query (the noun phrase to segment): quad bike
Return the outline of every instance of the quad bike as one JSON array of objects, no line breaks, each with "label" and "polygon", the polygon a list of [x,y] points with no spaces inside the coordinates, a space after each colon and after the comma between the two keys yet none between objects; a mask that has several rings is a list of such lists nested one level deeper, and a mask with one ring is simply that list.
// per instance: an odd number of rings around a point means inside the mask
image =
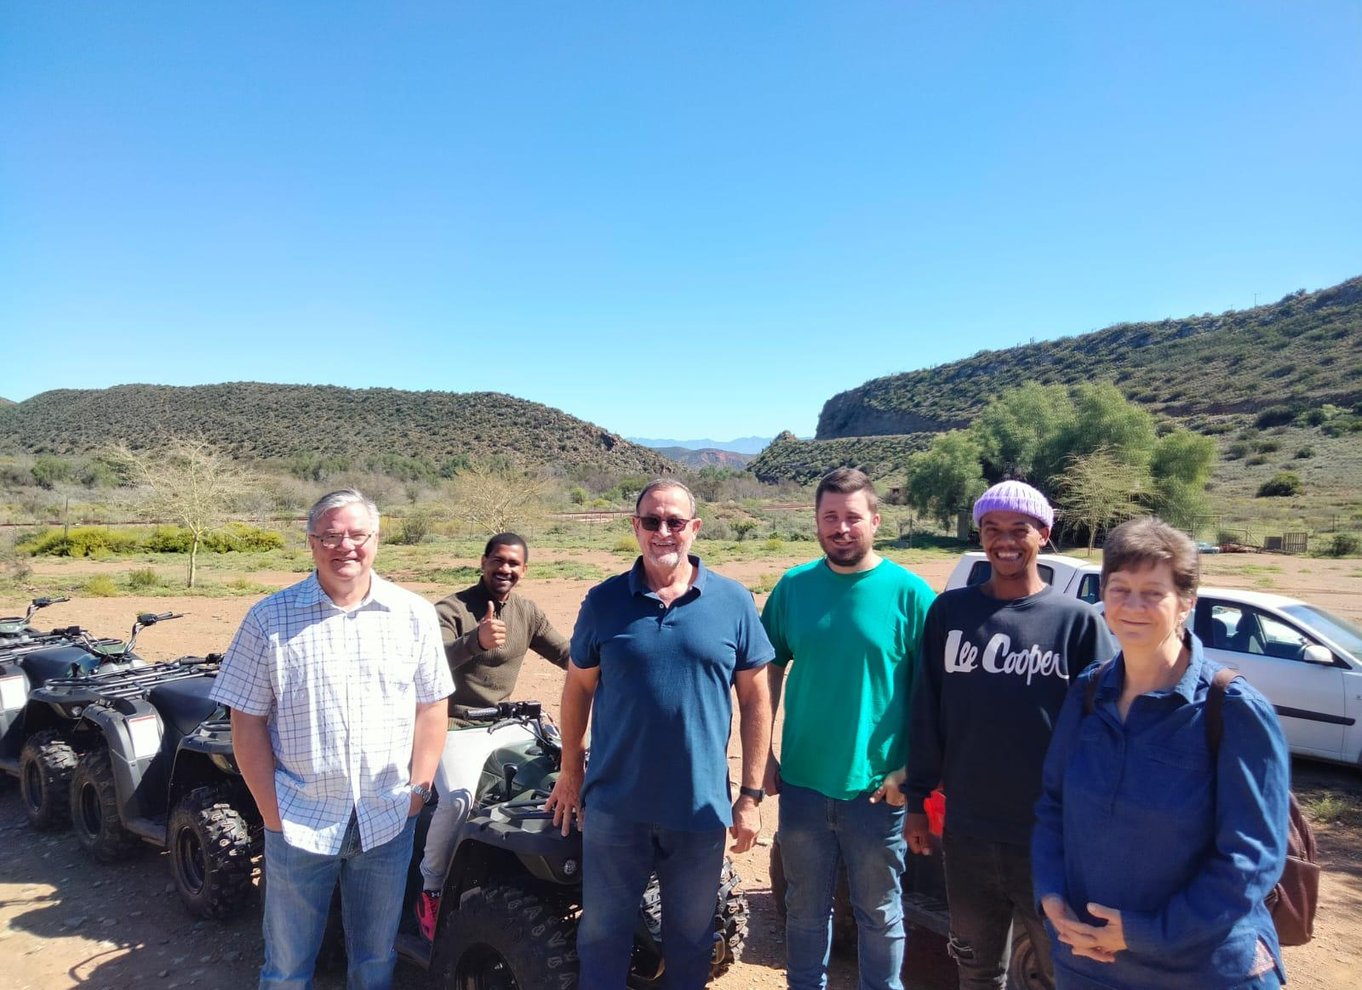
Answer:
[{"label": "quad bike", "polygon": [[[945,814],[945,795],[938,789],[924,803],[929,822],[933,853],[929,856],[908,854],[903,881],[903,909],[905,923],[949,937],[949,915],[940,848],[940,840]],[[1053,990],[1053,986],[1043,974],[1027,929],[1017,920],[1013,920],[1010,957],[1007,969],[1007,990]],[[857,928],[844,869],[839,869],[838,884],[834,898],[832,939],[834,951],[841,953],[855,953],[857,941]],[[787,884],[778,833],[770,853],[771,888],[777,911],[783,920],[786,914],[785,895]]]},{"label": "quad bike", "polygon": [[[17,632],[7,640],[0,636],[0,782],[7,782],[12,777],[22,777],[21,764],[25,743],[38,728],[27,719],[31,693],[52,679],[146,666],[146,662],[131,652],[131,646],[114,639],[96,638],[78,626],[54,629],[47,633],[31,629],[27,621],[36,609],[66,599],[35,599],[26,618],[0,620]],[[132,642],[141,627],[164,617],[148,615],[140,616],[133,627]],[[40,728],[50,728],[44,721]]]},{"label": "quad bike", "polygon": [[52,638],[66,630],[55,630],[51,633],[44,633],[31,625],[31,619],[38,610],[57,604],[69,601],[68,597],[41,597],[31,600],[24,616],[0,617],[0,652],[9,646],[28,644],[38,640]]},{"label": "quad bike", "polygon": [[73,830],[79,842],[97,861],[114,861],[145,844],[167,849],[175,886],[188,912],[202,918],[222,918],[233,914],[252,894],[252,860],[261,848],[261,818],[240,774],[232,752],[229,715],[208,697],[222,659],[213,653],[206,657],[188,656],[140,670],[49,685],[52,696],[67,688],[77,693],[93,690],[98,697],[86,703],[71,734],[72,745],[80,755],[71,778],[69,794]]},{"label": "quad bike", "polygon": [[0,756],[0,769],[18,776],[24,810],[31,826],[40,831],[65,829],[70,823],[69,782],[79,756],[71,736],[86,706],[97,699],[100,679],[131,675],[150,666],[133,652],[141,629],[180,616],[169,612],[161,614],[145,613],[137,617],[127,642],[96,640],[83,633],[78,641],[25,654],[19,661],[29,681],[38,683],[30,690],[26,687],[22,706],[10,717]]},{"label": "quad bike", "polygon": [[[400,956],[432,972],[436,987],[487,990],[575,990],[579,986],[575,940],[581,905],[582,840],[577,830],[564,837],[543,808],[561,766],[561,748],[556,727],[546,719],[538,702],[504,702],[495,707],[466,712],[467,721],[493,726],[518,723],[529,733],[494,750],[484,766],[472,811],[457,834],[442,893],[434,940],[427,943],[415,929],[414,908],[423,885],[419,867],[432,808],[425,809],[418,824],[397,948]],[[748,929],[748,905],[738,877],[726,859],[716,900],[712,975],[727,971],[740,955]],[[655,987],[662,976],[660,892],[655,876],[645,892],[636,926],[630,976],[632,987]],[[333,924],[329,938],[334,938],[340,927]]]}]

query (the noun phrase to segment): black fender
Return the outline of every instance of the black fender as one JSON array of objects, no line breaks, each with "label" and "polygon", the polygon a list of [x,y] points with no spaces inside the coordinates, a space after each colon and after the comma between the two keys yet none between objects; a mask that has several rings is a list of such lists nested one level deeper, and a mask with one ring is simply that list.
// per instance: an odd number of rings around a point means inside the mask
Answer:
[{"label": "black fender", "polygon": [[566,837],[553,822],[551,813],[543,810],[543,797],[532,795],[523,799],[477,808],[464,823],[456,839],[455,856],[450,865],[465,851],[465,846],[483,846],[494,852],[515,856],[532,876],[549,883],[575,886],[581,882],[582,844],[581,832],[573,828]]},{"label": "black fender", "polygon": [[226,783],[231,783],[234,792],[233,805],[253,824],[260,824],[259,812],[235,760],[229,721],[214,716],[204,720],[193,732],[182,737],[179,741],[170,773],[167,807],[172,809],[186,795],[197,787]]},{"label": "black fender", "polygon": [[175,754],[165,752],[163,724],[159,712],[143,698],[119,698],[84,708],[79,731],[97,731],[108,750],[117,793],[120,819],[130,828],[140,819],[153,819],[163,823],[168,813],[166,798],[169,768]]}]

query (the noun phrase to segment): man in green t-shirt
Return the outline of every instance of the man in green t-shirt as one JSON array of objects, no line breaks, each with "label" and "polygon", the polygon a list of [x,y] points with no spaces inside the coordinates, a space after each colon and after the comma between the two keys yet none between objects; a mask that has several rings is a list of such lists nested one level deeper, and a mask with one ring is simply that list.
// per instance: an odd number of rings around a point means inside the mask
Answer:
[{"label": "man in green t-shirt", "polygon": [[774,714],[784,695],[785,713],[780,759],[770,755],[764,790],[780,794],[779,836],[787,885],[787,979],[790,990],[818,990],[824,986],[831,943],[831,915],[839,860],[845,863],[857,926],[861,988],[900,990],[904,940],[900,882],[905,860],[902,795],[886,778],[905,764],[909,705],[924,619],[935,594],[921,578],[874,552],[873,539],[880,522],[874,486],[861,471],[840,468],[824,477],[817,488],[815,510],[822,558],[792,569],[779,580],[761,616],[777,655],[768,669]]}]

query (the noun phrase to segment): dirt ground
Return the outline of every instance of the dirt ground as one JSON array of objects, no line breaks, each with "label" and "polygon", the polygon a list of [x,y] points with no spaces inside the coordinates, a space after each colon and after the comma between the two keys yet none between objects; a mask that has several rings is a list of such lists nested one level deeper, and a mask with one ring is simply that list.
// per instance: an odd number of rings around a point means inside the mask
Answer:
[{"label": "dirt ground", "polygon": [[[261,954],[258,909],[227,923],[194,921],[180,907],[163,854],[149,848],[119,865],[97,865],[88,859],[70,834],[40,835],[27,828],[15,789],[0,792],[0,990],[42,990],[194,987],[198,990],[237,990],[255,985]],[[1355,985],[1362,966],[1362,827],[1322,826],[1318,829],[1325,871],[1315,940],[1308,946],[1285,949],[1290,986],[1300,988],[1341,988]],[[76,600],[44,611],[40,626],[79,624],[100,634],[122,636],[139,608],[184,612],[186,617],[145,631],[138,652],[154,660],[223,650],[253,599],[159,598],[145,602],[120,598]],[[1206,583],[1295,593],[1355,620],[1362,620],[1362,571],[1357,562],[1254,556],[1207,558]],[[717,990],[774,990],[783,986],[783,931],[772,904],[767,863],[779,799],[763,803],[763,839],[756,849],[735,859],[752,908],[751,929],[742,960],[715,986]],[[539,603],[560,630],[568,634],[589,581],[535,579],[533,563],[566,558],[594,563],[609,571],[624,569],[625,559],[607,553],[545,550],[534,553],[530,572],[520,590]],[[945,990],[954,986],[954,971],[940,938],[927,932],[912,932],[904,975],[909,990]],[[1332,790],[1362,795],[1362,779],[1356,771],[1300,762],[1294,768],[1297,789]],[[542,699],[556,713],[562,672],[529,658],[516,696]],[[801,560],[795,557],[720,565],[717,570],[750,585]],[[856,983],[854,958],[835,960],[830,990],[852,990]],[[952,562],[940,561],[916,568],[934,588],[943,586]],[[299,579],[297,574],[259,572],[250,578],[265,585],[281,586]],[[398,969],[398,987],[420,985],[423,975],[405,964]],[[455,589],[413,584],[412,589],[435,599]],[[22,613],[23,601],[0,598],[0,614]],[[318,990],[341,990],[343,977],[321,976]],[[102,570],[126,564],[41,564]],[[729,753],[737,779],[737,748]]]}]

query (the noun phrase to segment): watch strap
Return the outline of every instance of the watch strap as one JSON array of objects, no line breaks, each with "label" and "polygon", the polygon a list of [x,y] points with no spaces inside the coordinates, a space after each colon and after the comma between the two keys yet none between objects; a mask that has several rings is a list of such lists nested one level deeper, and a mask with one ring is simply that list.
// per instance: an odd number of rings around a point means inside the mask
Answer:
[{"label": "watch strap", "polygon": [[763,799],[765,795],[764,789],[744,786],[740,786],[739,791],[740,795],[752,798],[756,802],[760,803]]}]

